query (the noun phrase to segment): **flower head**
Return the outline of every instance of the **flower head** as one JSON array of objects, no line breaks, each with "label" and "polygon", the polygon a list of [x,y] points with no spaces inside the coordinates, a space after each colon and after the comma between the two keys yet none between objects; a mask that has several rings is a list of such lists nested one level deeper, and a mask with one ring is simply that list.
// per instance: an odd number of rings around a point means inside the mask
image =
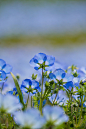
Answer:
[{"label": "flower head", "polygon": [[49,77],[52,79],[56,79],[60,80],[64,78],[66,74],[64,70],[60,68],[58,70],[57,68],[54,72],[49,74]]},{"label": "flower head", "polygon": [[71,90],[74,86],[72,81],[68,81],[70,82],[67,82],[64,86],[66,89],[71,91]]},{"label": "flower head", "polygon": [[48,67],[53,65],[55,61],[55,57],[46,55],[47,54],[41,53],[39,53],[35,55],[30,61],[30,65],[33,66],[35,70],[37,70],[41,68],[44,68],[45,70],[45,67]]},{"label": "flower head", "polygon": [[39,82],[35,81],[36,80],[24,79],[26,80],[22,81],[21,90],[25,92],[30,94],[31,95],[36,93],[38,89],[39,92],[41,92],[41,88],[39,86]]},{"label": "flower head", "polygon": [[29,109],[23,112],[18,112],[14,113],[14,118],[15,122],[21,126],[21,127],[26,128],[36,129],[40,129],[44,124],[45,123],[45,119],[40,116],[40,112],[36,109],[32,108],[33,109]]},{"label": "flower head", "polygon": [[53,102],[59,105],[66,105],[68,99],[65,92],[66,91],[60,90],[59,89],[58,94],[53,94],[53,95],[49,97],[50,102],[53,103]]},{"label": "flower head", "polygon": [[4,72],[7,74],[9,74],[12,70],[12,66],[8,64],[6,64],[6,62],[4,60],[0,59],[0,70],[6,71]]},{"label": "flower head", "polygon": [[53,125],[59,125],[63,123],[63,122],[67,122],[68,121],[68,117],[69,116],[65,115],[64,111],[61,107],[55,106],[51,107],[53,106],[48,105],[44,107],[43,110],[43,114],[46,120],[46,123],[53,123]]},{"label": "flower head", "polygon": [[17,109],[21,109],[22,107],[22,106],[19,102],[18,98],[12,95],[8,94],[4,95],[0,94],[0,109],[1,109],[8,113],[14,113]]}]

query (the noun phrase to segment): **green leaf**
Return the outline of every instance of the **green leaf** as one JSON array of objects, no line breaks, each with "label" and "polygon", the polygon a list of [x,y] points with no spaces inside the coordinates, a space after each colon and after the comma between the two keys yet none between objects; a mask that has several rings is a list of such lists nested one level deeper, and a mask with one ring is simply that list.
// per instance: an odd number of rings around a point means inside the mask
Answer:
[{"label": "green leaf", "polygon": [[11,73],[11,75],[13,79],[18,93],[20,101],[23,106],[23,111],[25,109],[25,105],[23,101],[23,98],[21,90],[17,80],[13,73]]}]

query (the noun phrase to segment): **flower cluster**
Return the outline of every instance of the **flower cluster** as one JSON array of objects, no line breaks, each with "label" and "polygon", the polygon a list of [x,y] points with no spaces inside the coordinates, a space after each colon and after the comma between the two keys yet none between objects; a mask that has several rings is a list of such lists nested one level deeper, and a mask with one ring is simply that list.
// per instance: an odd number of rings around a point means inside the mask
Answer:
[{"label": "flower cluster", "polygon": [[[12,67],[5,62],[4,60],[0,59],[0,87],[1,85],[0,92],[0,115],[2,119],[1,120],[0,127],[1,129],[5,128],[10,129],[8,128],[33,129],[71,129],[72,127],[76,129],[81,128],[85,129],[86,127],[85,120],[86,122],[86,114],[85,116],[86,110],[86,69],[84,68],[80,69],[77,67],[73,65],[65,69],[59,62],[55,61],[55,57],[47,55],[43,53],[38,53],[29,62],[32,67],[36,70],[37,70],[38,74],[32,74],[31,79],[28,78],[23,80],[21,84],[19,78],[15,77],[13,73],[11,73]],[[5,94],[3,96],[3,91],[6,86],[5,81],[7,80],[8,76],[10,72],[13,79],[15,86],[11,92],[10,90]],[[10,125],[9,121],[13,122]]]}]

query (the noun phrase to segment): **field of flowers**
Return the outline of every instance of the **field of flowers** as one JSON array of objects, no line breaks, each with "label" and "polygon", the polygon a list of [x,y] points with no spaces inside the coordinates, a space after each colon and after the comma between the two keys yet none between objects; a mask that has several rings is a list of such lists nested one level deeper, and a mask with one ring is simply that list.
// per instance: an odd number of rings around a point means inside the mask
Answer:
[{"label": "field of flowers", "polygon": [[[42,53],[38,53],[29,62],[32,67],[36,70],[38,74],[32,74],[31,79],[27,78],[22,81],[21,86],[19,82],[20,80],[20,76],[15,76],[12,72],[12,66],[8,64],[2,59],[0,59],[0,129],[86,129],[86,68],[82,67],[81,69],[73,65],[68,67],[69,68],[64,68],[61,64],[55,61],[55,57]],[[8,91],[5,95],[4,92],[4,88],[8,86],[9,85],[7,82],[9,73],[12,76],[15,86],[12,91]]]}]

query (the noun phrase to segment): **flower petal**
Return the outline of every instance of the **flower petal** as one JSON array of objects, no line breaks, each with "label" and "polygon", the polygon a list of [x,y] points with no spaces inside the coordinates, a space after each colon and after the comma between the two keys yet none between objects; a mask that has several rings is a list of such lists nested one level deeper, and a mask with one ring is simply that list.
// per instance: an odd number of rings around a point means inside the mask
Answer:
[{"label": "flower petal", "polygon": [[28,88],[30,88],[28,87],[32,85],[32,81],[29,79],[24,79],[26,80],[22,81],[22,85],[23,85]]},{"label": "flower petal", "polygon": [[56,77],[56,79],[60,80],[64,78],[66,73],[65,72],[64,70],[60,69],[56,69],[54,73]]},{"label": "flower petal", "polygon": [[34,80],[32,80],[32,83],[31,88],[36,89],[39,87],[39,82],[38,82]]},{"label": "flower petal", "polygon": [[6,63],[4,60],[0,59],[0,70],[4,68],[3,67]]},{"label": "flower petal", "polygon": [[[42,64],[44,61],[46,61],[47,57],[46,54],[43,53],[39,53],[35,55],[30,61],[30,64],[32,66],[35,68],[35,70],[38,70],[38,68],[41,66],[39,64]],[[38,63],[40,63],[38,64]]]},{"label": "flower petal", "polygon": [[46,59],[45,65],[52,66],[53,65],[55,61],[55,57],[51,56],[47,56],[47,61]]},{"label": "flower petal", "polygon": [[7,73],[5,74],[9,74],[12,70],[12,66],[8,64],[7,64],[3,66],[3,70]]},{"label": "flower petal", "polygon": [[6,73],[4,71],[0,70],[0,83],[2,83],[6,81]]}]

